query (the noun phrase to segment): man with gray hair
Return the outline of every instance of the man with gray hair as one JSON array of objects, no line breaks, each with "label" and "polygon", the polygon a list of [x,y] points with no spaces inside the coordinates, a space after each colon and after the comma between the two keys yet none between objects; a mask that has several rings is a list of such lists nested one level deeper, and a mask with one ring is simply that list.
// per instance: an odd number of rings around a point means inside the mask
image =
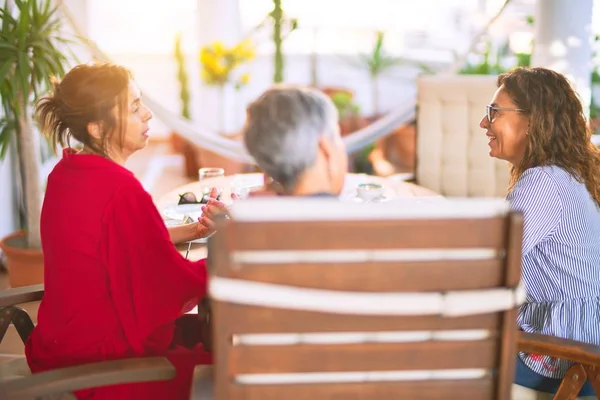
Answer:
[{"label": "man with gray hair", "polygon": [[245,146],[260,168],[282,188],[283,194],[307,196],[316,195],[339,195],[342,189],[348,161],[344,144],[340,135],[337,110],[331,100],[321,91],[306,87],[286,85],[276,85],[268,90],[248,106],[246,122],[243,131]]}]

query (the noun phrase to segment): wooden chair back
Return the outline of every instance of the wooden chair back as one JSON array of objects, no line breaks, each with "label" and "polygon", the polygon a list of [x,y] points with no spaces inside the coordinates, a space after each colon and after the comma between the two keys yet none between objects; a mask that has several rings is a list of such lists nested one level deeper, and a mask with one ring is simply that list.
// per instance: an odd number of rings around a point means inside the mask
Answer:
[{"label": "wooden chair back", "polygon": [[452,200],[397,202],[378,204],[343,203],[332,199],[254,198],[232,205],[231,217],[210,241],[209,264],[212,272],[210,288],[213,311],[213,333],[215,360],[215,390],[217,399],[335,399],[339,398],[384,399],[436,399],[448,397],[470,399],[509,399],[516,356],[516,310],[525,297],[520,284],[520,265],[523,222],[519,214],[511,213],[503,200]]}]

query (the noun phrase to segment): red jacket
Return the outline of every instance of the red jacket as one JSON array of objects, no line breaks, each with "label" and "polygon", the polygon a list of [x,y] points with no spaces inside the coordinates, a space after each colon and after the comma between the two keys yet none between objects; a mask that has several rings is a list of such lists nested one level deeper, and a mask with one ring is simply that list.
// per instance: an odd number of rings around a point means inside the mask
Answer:
[{"label": "red jacket", "polygon": [[165,355],[174,363],[178,371],[174,381],[123,385],[78,392],[78,398],[101,399],[188,399],[193,365],[211,363],[210,355],[201,349],[184,349],[174,341],[175,320],[196,305],[206,292],[207,276],[205,260],[194,262],[184,259],[171,242],[168,232],[151,198],[131,172],[117,164],[100,156],[77,154],[65,149],[62,159],[49,176],[41,217],[41,233],[45,264],[45,294],[39,308],[37,324],[26,345],[26,355],[30,368],[34,372],[98,361],[134,357]]}]

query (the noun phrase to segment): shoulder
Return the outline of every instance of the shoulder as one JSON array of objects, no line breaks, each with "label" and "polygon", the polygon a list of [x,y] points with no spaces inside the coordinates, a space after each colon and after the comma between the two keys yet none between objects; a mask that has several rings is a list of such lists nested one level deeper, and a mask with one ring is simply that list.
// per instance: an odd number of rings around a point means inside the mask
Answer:
[{"label": "shoulder", "polygon": [[562,168],[557,166],[541,166],[527,169],[515,184],[515,189],[518,188],[522,190],[554,194],[563,195],[568,192],[573,191],[576,186],[582,186],[578,179]]},{"label": "shoulder", "polygon": [[522,193],[530,193],[534,194],[538,192],[542,193],[551,192],[556,192],[558,184],[556,173],[553,168],[555,167],[543,166],[541,167],[535,167],[527,169],[519,178],[515,184],[514,191]]},{"label": "shoulder", "polygon": [[565,179],[560,175],[556,176],[557,172],[551,167],[544,166],[531,168],[524,172],[515,184],[507,198],[511,203],[513,207],[522,211],[534,209],[541,212],[548,211],[554,209],[558,210],[562,208],[562,204],[560,192],[563,191],[561,181]]},{"label": "shoulder", "polygon": [[113,200],[122,200],[125,198],[133,200],[146,200],[152,202],[152,198],[150,194],[146,191],[140,182],[134,177],[130,177],[130,179],[120,179],[115,186]]}]

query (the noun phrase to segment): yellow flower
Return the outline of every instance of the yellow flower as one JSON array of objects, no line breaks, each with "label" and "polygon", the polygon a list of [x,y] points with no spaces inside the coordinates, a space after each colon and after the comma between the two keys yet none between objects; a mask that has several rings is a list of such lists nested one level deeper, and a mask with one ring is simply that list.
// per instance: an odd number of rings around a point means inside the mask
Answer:
[{"label": "yellow flower", "polygon": [[210,62],[213,57],[209,49],[205,47],[201,49],[200,56],[200,60],[201,64],[206,64]]},{"label": "yellow flower", "polygon": [[225,48],[222,42],[217,41],[212,44],[212,45],[214,52],[217,55],[221,55],[225,53]]},{"label": "yellow flower", "polygon": [[246,85],[244,84],[248,84],[250,80],[250,77],[249,73],[244,73],[240,78],[240,83]]},{"label": "yellow flower", "polygon": [[[216,41],[200,49],[199,60],[202,68],[201,72],[201,76],[204,82],[211,85],[217,84],[220,85],[229,83],[232,72],[242,64],[254,58],[254,47],[251,41],[244,40],[232,47],[225,47],[222,42]],[[235,85],[236,87],[246,84],[249,80],[249,75],[245,73]]]}]

